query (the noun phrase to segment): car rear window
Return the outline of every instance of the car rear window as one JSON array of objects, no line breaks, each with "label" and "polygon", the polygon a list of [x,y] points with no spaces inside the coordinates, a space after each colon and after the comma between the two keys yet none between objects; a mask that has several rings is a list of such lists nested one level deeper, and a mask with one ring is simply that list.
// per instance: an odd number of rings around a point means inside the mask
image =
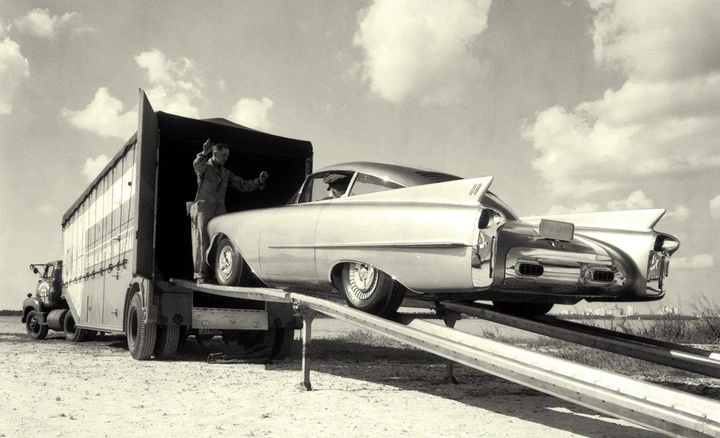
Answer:
[{"label": "car rear window", "polygon": [[462,179],[460,177],[448,174],[438,172],[428,171],[416,171],[415,173],[420,176],[428,180],[429,183],[437,183],[458,180]]}]

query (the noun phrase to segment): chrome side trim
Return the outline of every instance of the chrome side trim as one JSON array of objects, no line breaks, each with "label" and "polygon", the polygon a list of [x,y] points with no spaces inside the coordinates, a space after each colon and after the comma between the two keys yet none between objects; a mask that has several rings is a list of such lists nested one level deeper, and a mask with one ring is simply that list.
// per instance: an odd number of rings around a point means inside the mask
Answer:
[{"label": "chrome side trim", "polygon": [[332,249],[355,248],[437,248],[442,249],[465,248],[471,246],[461,242],[374,242],[357,242],[353,243],[332,243],[305,245],[304,244],[290,245],[269,245],[268,248],[275,249],[295,248],[318,249]]}]

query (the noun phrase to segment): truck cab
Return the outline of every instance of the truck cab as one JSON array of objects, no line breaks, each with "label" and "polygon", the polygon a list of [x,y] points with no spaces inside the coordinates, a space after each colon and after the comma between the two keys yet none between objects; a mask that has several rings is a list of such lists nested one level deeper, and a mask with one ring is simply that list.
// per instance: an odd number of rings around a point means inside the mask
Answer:
[{"label": "truck cab", "polygon": [[63,330],[62,326],[63,320],[68,308],[67,302],[62,296],[62,261],[58,260],[42,264],[30,264],[30,270],[40,277],[34,294],[28,293],[27,297],[23,302],[23,311],[22,322],[25,323],[28,335],[36,339],[45,339],[49,328],[56,330]]}]

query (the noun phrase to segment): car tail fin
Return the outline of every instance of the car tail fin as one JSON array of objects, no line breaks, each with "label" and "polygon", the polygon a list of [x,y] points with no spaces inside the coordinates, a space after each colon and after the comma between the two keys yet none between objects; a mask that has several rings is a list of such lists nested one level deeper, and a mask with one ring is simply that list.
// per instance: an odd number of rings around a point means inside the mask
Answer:
[{"label": "car tail fin", "polygon": [[643,231],[652,229],[662,217],[665,213],[665,209],[644,209],[642,210],[631,210],[585,213],[564,214],[526,217],[519,218],[523,221],[531,224],[538,225],[542,219],[548,219],[572,223],[578,228],[598,228],[617,229],[635,231]]}]

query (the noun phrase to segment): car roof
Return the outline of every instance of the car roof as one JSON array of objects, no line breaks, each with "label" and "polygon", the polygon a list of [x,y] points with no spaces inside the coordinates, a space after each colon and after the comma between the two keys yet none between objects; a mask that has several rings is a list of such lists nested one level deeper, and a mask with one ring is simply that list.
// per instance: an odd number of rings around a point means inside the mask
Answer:
[{"label": "car roof", "polygon": [[461,177],[441,172],[421,168],[417,168],[386,163],[372,162],[347,162],[325,167],[314,172],[318,173],[332,171],[345,171],[360,172],[396,182],[409,187],[428,184],[462,179]]}]

